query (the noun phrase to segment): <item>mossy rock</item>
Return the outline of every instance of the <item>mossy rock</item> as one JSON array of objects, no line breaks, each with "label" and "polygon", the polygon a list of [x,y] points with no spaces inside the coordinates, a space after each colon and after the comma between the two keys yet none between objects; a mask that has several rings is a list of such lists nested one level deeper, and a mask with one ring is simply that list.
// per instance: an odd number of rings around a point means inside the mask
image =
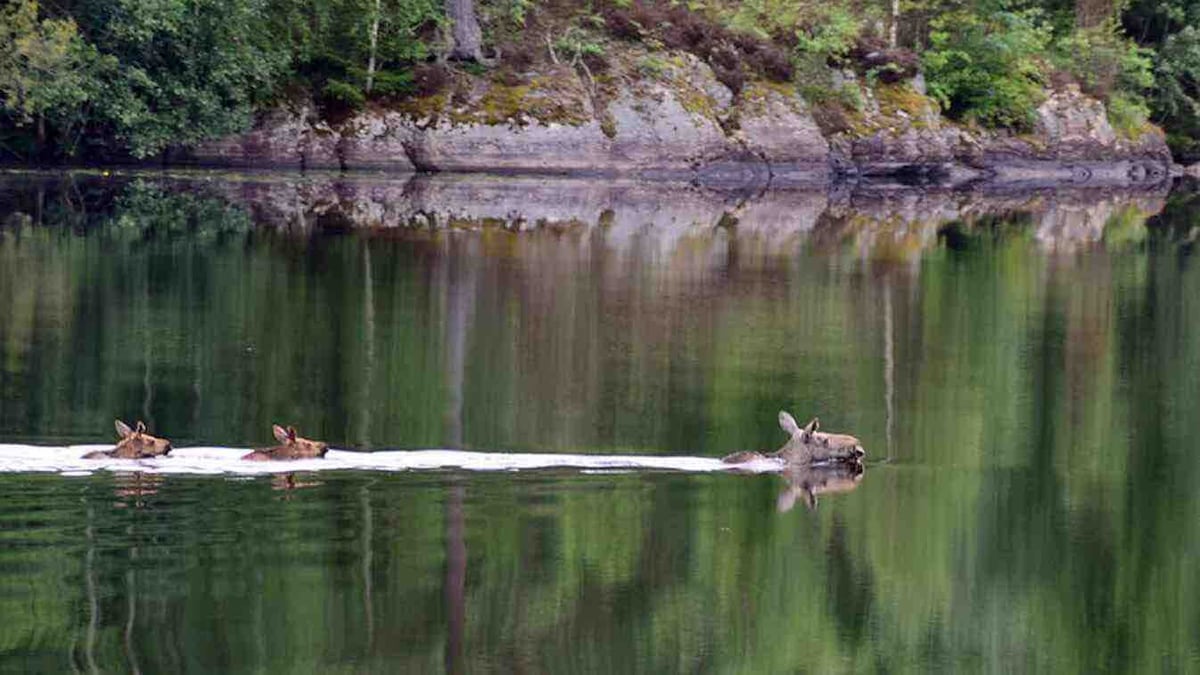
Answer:
[{"label": "mossy rock", "polygon": [[883,132],[892,137],[897,137],[911,130],[936,129],[943,123],[938,106],[935,101],[917,91],[907,82],[880,84],[870,91],[875,110],[854,110],[847,113],[851,137],[864,138]]},{"label": "mossy rock", "polygon": [[[492,126],[508,125],[521,126],[532,124],[560,124],[578,126],[591,121],[591,106],[584,87],[572,73],[554,72],[531,77],[528,83],[511,85],[482,78],[471,77],[459,86],[456,94],[440,93],[434,96],[410,98],[400,103],[397,108],[417,121],[429,119],[431,124],[447,121],[454,125],[467,125],[480,124]],[[467,99],[459,104],[456,99]]]}]

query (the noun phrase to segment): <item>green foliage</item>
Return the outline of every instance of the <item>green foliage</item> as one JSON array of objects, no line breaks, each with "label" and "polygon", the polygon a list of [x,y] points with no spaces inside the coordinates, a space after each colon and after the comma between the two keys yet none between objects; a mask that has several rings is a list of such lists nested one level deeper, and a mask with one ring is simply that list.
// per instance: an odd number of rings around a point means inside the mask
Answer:
[{"label": "green foliage", "polygon": [[724,23],[734,30],[752,34],[764,39],[777,35],[794,33],[802,24],[804,20],[810,18],[815,19],[810,3],[796,0],[743,0],[722,5],[724,12]]},{"label": "green foliage", "polygon": [[38,19],[38,3],[34,0],[21,0],[0,10],[0,97],[6,109],[17,116],[18,120],[25,123],[58,107],[76,105],[87,97],[80,82],[82,78],[81,47],[75,23],[71,20]]},{"label": "green foliage", "polygon": [[1115,130],[1124,137],[1135,139],[1139,137],[1147,130],[1151,112],[1144,98],[1139,96],[1127,94],[1123,92],[1115,92],[1109,98],[1106,104],[1108,120]]},{"label": "green foliage", "polygon": [[[388,0],[383,3],[379,55],[381,62],[393,66],[407,65],[423,61],[431,55],[431,47],[421,36],[425,30],[444,23],[443,6],[441,0]],[[365,39],[356,46],[365,55],[367,43]],[[345,48],[341,45],[334,44],[332,49]]]},{"label": "green foliage", "polygon": [[604,47],[592,34],[576,26],[572,26],[554,41],[555,50],[567,56],[568,60],[588,56],[599,56],[604,54]]},{"label": "green foliage", "polygon": [[1191,27],[1200,26],[1200,4],[1192,0],[1128,0],[1124,5],[1121,20],[1126,34],[1137,40],[1140,44],[1157,47],[1162,45],[1171,36]]},{"label": "green foliage", "polygon": [[[368,59],[371,23],[375,17],[375,0],[269,0],[270,31],[285,42],[291,53],[294,68],[302,75],[320,76],[332,68],[331,76],[344,76],[347,63],[362,70]],[[430,47],[421,36],[444,21],[441,3],[437,0],[380,0],[377,61],[385,66],[393,67],[423,60],[430,54]]]},{"label": "green foliage", "polygon": [[366,99],[365,95],[360,87],[340,80],[328,80],[321,92],[324,99],[341,104],[352,109],[357,109],[365,105]]},{"label": "green foliage", "polygon": [[796,30],[796,50],[802,54],[828,58],[843,58],[854,45],[861,31],[860,21],[845,8],[835,5],[829,5],[820,21],[815,23],[810,28]]},{"label": "green foliage", "polygon": [[250,121],[254,107],[271,94],[287,64],[286,45],[277,44],[267,32],[264,0],[191,0],[176,2],[143,2],[139,0],[77,0],[73,12],[87,19],[84,36],[107,58],[95,76],[105,84],[104,95],[95,101],[95,115],[107,135],[135,157],[147,157],[171,145],[185,145],[216,136],[243,130]]},{"label": "green foliage", "polygon": [[479,17],[482,24],[493,31],[518,30],[525,27],[527,17],[534,10],[536,5],[535,0],[491,0],[479,3]]},{"label": "green foliage", "polygon": [[382,71],[376,74],[375,81],[372,96],[389,97],[401,96],[411,93],[414,89],[414,73],[410,70],[402,71]]},{"label": "green foliage", "polygon": [[652,78],[658,78],[662,76],[666,70],[668,64],[662,58],[652,55],[648,55],[638,61],[637,67],[640,73],[644,76]]},{"label": "green foliage", "polygon": [[1136,95],[1152,86],[1154,82],[1150,50],[1141,48],[1120,33],[1114,21],[1094,28],[1077,30],[1055,42],[1055,62],[1057,67],[1070,74],[1086,93],[1105,101],[1116,91],[1124,92],[1126,96]]},{"label": "green foliage", "polygon": [[84,105],[99,96],[102,84],[94,75],[102,61],[94,49],[79,37],[75,22],[70,19],[38,19],[39,7],[36,0],[21,0],[0,9],[0,113],[7,114],[19,127],[37,121],[38,152],[44,152],[43,144],[48,131],[58,131],[63,138],[63,145],[73,147],[77,139],[76,131],[83,123]]},{"label": "green foliage", "polygon": [[1200,160],[1200,28],[1190,26],[1167,38],[1156,56],[1154,67],[1155,83],[1151,95],[1152,107],[1156,118],[1166,123],[1169,130],[1168,141],[1176,153],[1188,160]]},{"label": "green foliage", "polygon": [[14,125],[28,124],[33,118],[48,122],[64,154],[71,154],[83,125],[87,124],[92,142],[134,157],[148,157],[162,150],[244,130],[259,107],[272,104],[286,84],[350,106],[362,105],[372,22],[378,17],[376,92],[385,97],[407,92],[411,78],[407,68],[428,55],[428,47],[417,34],[441,22],[441,3],[436,0],[383,0],[376,16],[374,0],[65,0],[54,8],[64,17],[40,18],[35,0],[22,0],[0,9],[0,108]]},{"label": "green foliage", "polygon": [[1027,129],[1032,125],[1036,108],[1043,96],[1043,57],[1050,41],[1050,32],[1037,11],[999,11],[985,18],[966,12],[955,12],[944,15],[933,22],[932,47],[924,56],[929,92],[952,117],[977,122],[987,126]]},{"label": "green foliage", "polygon": [[[991,126],[1028,129],[1050,74],[1068,74],[1086,93],[1106,101],[1114,124],[1132,134],[1143,128],[1146,106],[1177,148],[1200,148],[1200,3],[1184,0],[1129,0],[1118,19],[1081,29],[1080,12],[1092,17],[1103,3],[1066,0],[901,0],[897,25],[898,49],[889,49],[890,4],[859,1],[749,0],[715,3],[705,0],[603,0],[582,6],[524,0],[479,0],[476,6],[485,33],[513,82],[522,81],[546,55],[546,36],[559,57],[591,76],[612,63],[606,40],[614,37],[639,42],[649,48],[688,51],[706,61],[720,80],[735,93],[755,78],[797,83],[814,92],[831,81],[832,68],[854,66],[867,82],[904,80],[914,74],[919,53],[931,94],[952,117]],[[246,129],[256,112],[285,98],[307,95],[340,108],[364,106],[369,62],[374,64],[370,98],[396,98],[413,94],[415,71],[443,50],[444,0],[55,0],[11,0],[0,5],[0,137],[7,152],[65,156],[81,153],[142,157]],[[655,76],[653,60],[637,64],[646,75]],[[488,65],[458,66],[488,75]]]}]

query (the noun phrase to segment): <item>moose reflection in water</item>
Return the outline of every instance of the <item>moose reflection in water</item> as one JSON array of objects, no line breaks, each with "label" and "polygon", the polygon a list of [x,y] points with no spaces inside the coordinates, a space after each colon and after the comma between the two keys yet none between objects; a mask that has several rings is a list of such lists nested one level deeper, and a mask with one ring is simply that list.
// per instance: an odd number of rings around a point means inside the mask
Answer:
[{"label": "moose reflection in water", "polygon": [[300,474],[299,476],[294,472],[289,472],[285,474],[279,474],[271,476],[271,489],[275,491],[283,491],[285,494],[283,498],[287,499],[291,497],[287,493],[297,490],[321,486],[323,482],[312,479],[316,474]]},{"label": "moose reflection in water", "polygon": [[242,460],[255,461],[289,460],[324,457],[328,450],[327,443],[315,441],[297,436],[295,428],[290,426],[286,428],[274,424],[273,431],[276,440],[281,444],[268,448],[257,449],[243,456]]},{"label": "moose reflection in water", "polygon": [[112,450],[91,452],[85,455],[83,459],[102,459],[107,458],[136,459],[168,455],[172,448],[168,440],[150,435],[142,421],[138,421],[134,430],[120,420],[115,420],[115,427],[120,440]]},{"label": "moose reflection in water", "polygon": [[802,466],[823,462],[859,462],[866,454],[861,442],[858,438],[847,434],[836,434],[819,431],[820,423],[818,418],[813,418],[805,427],[800,428],[791,415],[784,411],[780,411],[778,417],[780,426],[789,436],[788,442],[776,452],[767,454],[749,451],[735,453],[722,458],[725,463],[738,464],[765,458],[776,458],[782,460],[790,466]]},{"label": "moose reflection in water", "polygon": [[146,498],[157,494],[164,481],[163,476],[141,472],[132,473],[115,473],[114,478],[114,495],[117,499],[113,506],[117,508],[140,508],[146,505]]},{"label": "moose reflection in water", "polygon": [[820,494],[852,491],[861,482],[864,472],[862,461],[866,454],[859,439],[853,435],[821,432],[819,418],[814,418],[801,429],[789,413],[780,410],[778,417],[779,424],[790,439],[775,453],[739,452],[723,457],[723,463],[737,464],[769,458],[781,460],[785,463],[782,474],[788,485],[778,498],[777,509],[782,513],[792,509],[798,496],[810,510],[815,508]]},{"label": "moose reflection in water", "polygon": [[796,500],[799,496],[810,510],[816,508],[818,495],[851,491],[857,488],[864,476],[864,466],[860,460],[812,465],[788,465],[781,474],[788,484],[777,499],[777,510],[782,513],[792,510]]}]

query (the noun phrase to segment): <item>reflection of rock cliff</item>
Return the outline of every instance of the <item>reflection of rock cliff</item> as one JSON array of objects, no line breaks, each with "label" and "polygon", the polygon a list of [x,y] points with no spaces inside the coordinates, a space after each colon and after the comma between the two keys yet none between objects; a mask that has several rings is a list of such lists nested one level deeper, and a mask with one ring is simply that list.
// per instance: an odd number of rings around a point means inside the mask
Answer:
[{"label": "reflection of rock cliff", "polygon": [[934,191],[895,187],[829,192],[775,190],[754,194],[703,189],[688,184],[455,175],[439,175],[397,181],[365,178],[304,181],[253,180],[223,183],[211,188],[232,202],[245,204],[261,225],[305,229],[336,227],[403,230],[412,234],[465,229],[496,229],[514,232],[547,229],[582,228],[607,247],[621,250],[636,241],[666,256],[679,252],[687,240],[706,249],[717,246],[745,261],[785,257],[802,245],[843,248],[863,258],[914,262],[947,228],[970,231],[974,225],[1002,220],[1031,223],[1034,238],[1047,249],[1072,249],[1091,244],[1114,244],[1142,238],[1146,219],[1163,209],[1164,193],[1085,189],[1006,192],[978,191]]}]

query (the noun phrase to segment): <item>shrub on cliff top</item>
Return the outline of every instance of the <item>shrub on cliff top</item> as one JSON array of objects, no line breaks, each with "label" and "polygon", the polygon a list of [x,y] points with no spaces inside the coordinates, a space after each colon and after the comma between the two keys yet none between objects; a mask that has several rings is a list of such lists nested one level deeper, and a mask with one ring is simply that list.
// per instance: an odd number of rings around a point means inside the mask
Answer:
[{"label": "shrub on cliff top", "polygon": [[1156,84],[1151,93],[1151,102],[1156,120],[1167,124],[1174,133],[1168,134],[1168,142],[1178,157],[1184,161],[1200,161],[1200,28],[1189,26],[1166,40],[1155,61]]},{"label": "shrub on cliff top", "polygon": [[790,81],[795,71],[787,50],[763,38],[727,28],[710,17],[678,5],[647,1],[608,4],[600,10],[608,32],[617,38],[645,42],[692,53],[710,64],[719,80],[737,94],[748,77],[755,76],[782,82]]},{"label": "shrub on cliff top", "polygon": [[912,79],[920,70],[920,57],[912,51],[904,48],[891,48],[882,37],[861,35],[846,55],[858,71],[871,79],[890,84]]},{"label": "shrub on cliff top", "polygon": [[413,84],[417,94],[424,97],[436,95],[447,89],[453,80],[453,75],[446,66],[439,64],[422,64],[413,69]]},{"label": "shrub on cliff top", "polygon": [[1114,92],[1122,92],[1128,97],[1132,95],[1138,95],[1154,84],[1150,51],[1139,47],[1133,41],[1121,36],[1115,22],[1109,22],[1097,27],[1077,30],[1055,43],[1055,66],[1070,74],[1084,92],[1106,102]]},{"label": "shrub on cliff top", "polygon": [[929,93],[952,118],[977,122],[986,126],[1028,130],[1034,123],[1035,111],[1043,97],[1044,55],[1050,40],[1050,31],[1036,11],[1000,11],[986,18],[965,12],[948,13],[932,22],[931,48],[923,55]]}]

